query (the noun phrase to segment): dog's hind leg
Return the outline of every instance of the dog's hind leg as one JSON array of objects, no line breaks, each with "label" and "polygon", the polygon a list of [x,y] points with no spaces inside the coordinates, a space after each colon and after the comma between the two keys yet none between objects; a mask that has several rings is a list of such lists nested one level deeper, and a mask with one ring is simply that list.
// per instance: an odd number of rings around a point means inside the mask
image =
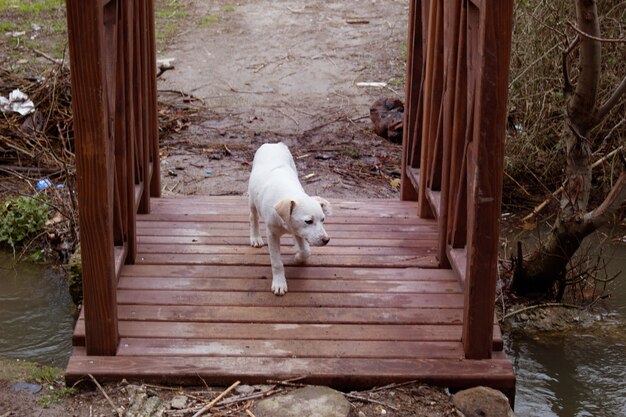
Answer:
[{"label": "dog's hind leg", "polygon": [[298,263],[305,263],[307,259],[310,255],[310,250],[309,243],[304,239],[298,236],[294,236],[296,252],[295,257],[295,261]]},{"label": "dog's hind leg", "polygon": [[263,242],[262,238],[260,234],[259,225],[259,216],[258,211],[255,205],[250,201],[250,213],[249,217],[250,221],[250,245],[253,247],[263,247]]}]

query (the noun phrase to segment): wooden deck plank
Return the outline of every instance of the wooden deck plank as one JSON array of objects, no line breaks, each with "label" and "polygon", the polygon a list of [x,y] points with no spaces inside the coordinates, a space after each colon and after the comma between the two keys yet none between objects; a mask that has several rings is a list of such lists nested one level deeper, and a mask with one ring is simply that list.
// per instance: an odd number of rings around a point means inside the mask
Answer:
[{"label": "wooden deck plank", "polygon": [[140,373],[145,381],[173,384],[206,384],[226,385],[237,380],[250,384],[265,383],[268,378],[284,380],[295,377],[308,376],[301,382],[327,385],[340,389],[356,389],[412,380],[443,386],[459,388],[481,385],[502,389],[514,389],[514,380],[511,362],[507,360],[476,361],[452,359],[382,359],[378,360],[351,358],[315,358],[311,359],[297,358],[268,358],[246,357],[226,358],[170,356],[118,356],[112,357],[82,356],[78,350],[71,358],[66,371],[66,381],[71,384],[90,373],[100,381],[118,381],[130,374]]},{"label": "wooden deck plank", "polygon": [[[342,246],[392,248],[412,248],[424,246],[428,240],[432,248],[432,241],[437,240],[437,236],[434,232],[427,234],[420,234],[419,238],[411,239],[358,239],[332,236],[332,244],[328,247],[338,247]],[[249,246],[250,244],[249,236],[240,235],[236,236],[167,236],[167,244],[205,245],[221,245],[226,244],[230,245]],[[147,235],[143,236],[139,236],[137,242],[140,244],[163,244],[165,239],[161,236],[154,236]],[[289,235],[284,235],[281,240],[281,244],[286,246],[295,244],[295,241]]]},{"label": "wooden deck plank", "polygon": [[[249,215],[244,213],[240,214],[205,214],[204,212],[192,213],[188,213],[189,209],[185,208],[185,212],[180,214],[172,213],[154,213],[136,216],[138,221],[147,222],[216,222],[234,224],[249,224]],[[366,217],[346,216],[329,216],[324,223],[328,227],[336,225],[371,225],[375,226],[388,225],[407,225],[419,227],[431,227],[436,225],[431,222],[425,222],[418,218],[411,216],[374,215]]]},{"label": "wooden deck plank", "polygon": [[264,340],[246,339],[240,340],[218,339],[186,339],[164,338],[122,338],[118,350],[118,355],[131,356],[195,356],[218,357],[236,357],[240,356],[253,357],[297,358],[370,358],[374,359],[387,358],[454,358],[459,360],[464,358],[462,345],[459,341],[449,342],[414,342],[398,341],[392,344],[385,341],[349,341],[291,340]]},{"label": "wooden deck plank", "polygon": [[118,310],[119,320],[197,322],[210,323],[214,322],[231,323],[284,323],[287,316],[292,324],[314,324],[318,323],[333,324],[407,324],[411,325],[422,324],[461,324],[462,309],[392,308],[309,307],[260,307],[256,306],[248,307],[233,306],[228,308],[221,306],[206,306],[200,309],[195,306],[128,305],[119,305]]},{"label": "wooden deck plank", "polygon": [[[177,218],[168,221],[154,220],[138,215],[137,222],[138,228],[165,228],[174,230],[188,228],[203,229],[212,228],[228,230],[232,232],[249,232],[249,222],[234,222],[220,221],[219,216],[215,216],[210,222],[209,220],[199,221],[193,220],[185,221],[185,219]],[[329,222],[325,224],[325,229],[330,233],[336,231],[354,231],[369,232],[372,238],[374,233],[381,232],[410,232],[413,238],[418,237],[420,232],[436,232],[436,226],[428,224],[399,224],[395,223],[385,224],[357,224],[349,222],[345,223],[335,223]],[[259,223],[263,226],[263,221]],[[264,225],[261,229],[265,229]]]},{"label": "wooden deck plank", "polygon": [[410,325],[404,324],[394,325],[386,324],[382,325],[372,324],[324,324],[266,323],[213,323],[209,324],[200,322],[127,321],[119,320],[119,332],[121,337],[160,338],[172,337],[173,335],[182,336],[187,339],[253,339],[264,340],[269,338],[283,340],[342,340],[365,341],[369,340],[384,341],[460,341],[462,325]]},{"label": "wooden deck plank", "polygon": [[382,308],[386,307],[407,308],[463,308],[463,294],[440,294],[372,293],[297,292],[289,290],[289,296],[278,297],[270,292],[270,280],[267,280],[267,291],[195,291],[173,290],[166,291],[150,290],[134,290],[120,289],[117,293],[118,304],[169,305],[222,306],[265,306],[335,307]]},{"label": "wooden deck plank", "polygon": [[[301,280],[289,280],[289,289],[290,293],[301,292],[365,293],[413,293],[417,294],[462,293],[457,281],[440,281],[430,282],[426,281],[412,282],[408,281],[344,280]],[[126,289],[133,290],[161,290],[166,291],[171,290],[257,292],[268,291],[269,279],[244,279],[234,280],[227,278],[214,278],[209,280],[201,278],[182,278],[130,277],[125,276],[120,278],[118,285],[118,290]]]},{"label": "wooden deck plank", "polygon": [[293,239],[285,235],[282,250],[290,292],[282,298],[270,293],[271,273],[267,248],[250,248],[246,198],[230,197],[205,200],[157,199],[152,202],[153,214],[139,216],[137,264],[123,266],[117,288],[117,315],[121,341],[115,358],[84,357],[85,329],[84,315],[78,319],[73,338],[75,349],[67,371],[68,382],[87,371],[102,380],[136,376],[146,381],[195,383],[200,375],[209,383],[226,383],[232,378],[262,383],[268,378],[310,375],[310,382],[353,388],[412,379],[453,387],[472,386],[478,379],[506,391],[515,383],[510,364],[501,354],[503,343],[498,325],[493,323],[494,360],[465,361],[461,339],[464,295],[454,271],[436,268],[437,226],[432,220],[416,219],[417,204],[385,201],[335,203],[335,215],[326,222],[332,243],[325,247],[314,247],[306,265],[293,263]]},{"label": "wooden deck plank", "polygon": [[[439,264],[431,250],[420,249],[415,255],[365,255],[311,256],[307,261],[307,266],[337,266],[370,267],[386,267],[390,265],[395,265],[399,267],[413,267],[434,268]],[[237,266],[242,264],[251,265],[270,265],[269,255],[263,253],[248,255],[216,254],[159,254],[138,252],[136,264],[145,264],[208,265],[230,265]],[[286,256],[282,258],[285,265],[297,265],[292,256]]]},{"label": "wooden deck plank", "polygon": [[[235,237],[249,237],[249,229],[243,227],[233,228],[216,223],[215,226],[211,225],[203,224],[191,227],[187,225],[178,227],[173,227],[160,225],[159,227],[151,227],[144,225],[138,231],[138,236],[162,236],[166,237],[175,236],[212,237],[222,237],[226,238]],[[424,239],[431,239],[433,231],[429,229],[427,231],[415,230],[411,227],[405,227],[400,230],[389,228],[382,230],[370,231],[359,228],[356,230],[334,230],[328,229],[331,239],[366,239],[374,241],[380,239],[421,240],[419,236],[424,236]],[[261,234],[265,239],[265,231],[262,227]],[[149,224],[159,226],[156,222]]]},{"label": "wooden deck plank", "polygon": [[[210,245],[196,244],[192,245],[186,244],[173,244],[168,242],[157,244],[138,244],[137,251],[144,254],[219,254],[242,255],[249,256],[254,255],[265,254],[269,257],[269,252],[267,246],[260,248],[251,247],[250,245],[230,245],[218,244]],[[375,255],[379,256],[390,255],[395,255],[410,256],[419,253],[424,253],[424,247],[427,251],[433,247],[426,241],[423,245],[411,248],[401,246],[397,247],[343,246],[336,247],[331,245],[320,247],[311,247],[312,256],[329,255],[337,256],[354,255]],[[286,245],[281,248],[281,254],[286,255],[293,255],[296,251],[294,246]]]},{"label": "wooden deck plank", "polygon": [[[313,268],[305,266],[286,266],[286,275],[290,281],[300,279],[364,280],[421,281],[436,281],[441,280],[448,281],[457,279],[451,270],[441,269],[426,269],[413,267],[401,268],[375,268],[353,267],[317,267]],[[154,277],[166,277],[213,278],[240,279],[266,277],[271,276],[271,267],[267,266],[259,266],[241,265],[236,268],[228,266],[184,265],[124,265],[121,276]]]}]

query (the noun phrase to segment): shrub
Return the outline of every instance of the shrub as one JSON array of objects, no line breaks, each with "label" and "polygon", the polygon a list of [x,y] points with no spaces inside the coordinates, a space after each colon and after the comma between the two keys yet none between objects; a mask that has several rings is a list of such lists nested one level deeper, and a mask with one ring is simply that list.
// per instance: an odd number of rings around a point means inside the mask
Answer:
[{"label": "shrub", "polygon": [[28,239],[41,232],[45,223],[48,218],[48,207],[46,203],[40,200],[32,198],[20,196],[21,197],[9,197],[0,207],[0,244],[7,244],[13,248],[23,243]]}]

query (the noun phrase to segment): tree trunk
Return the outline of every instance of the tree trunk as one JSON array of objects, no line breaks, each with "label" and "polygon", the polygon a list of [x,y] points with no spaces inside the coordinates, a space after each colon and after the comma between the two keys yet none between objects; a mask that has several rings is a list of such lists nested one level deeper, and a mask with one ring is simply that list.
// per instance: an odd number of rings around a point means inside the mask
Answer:
[{"label": "tree trunk", "polygon": [[563,139],[566,145],[566,177],[557,220],[549,236],[537,251],[524,261],[517,259],[511,289],[517,295],[528,296],[546,296],[552,294],[558,284],[557,298],[563,295],[567,265],[580,246],[584,238],[611,220],[612,215],[620,206],[626,196],[626,171],[623,170],[618,180],[605,200],[596,210],[586,213],[592,185],[591,143],[588,137],[589,133],[603,118],[617,101],[614,96],[621,96],[625,89],[620,85],[608,102],[599,108],[597,101],[597,94],[601,71],[601,43],[598,39],[600,34],[597,9],[595,0],[576,0],[578,29],[589,36],[581,35],[579,61],[580,74],[574,92],[570,83],[568,73],[567,52],[564,56],[563,71],[565,86],[565,125],[563,131]]}]

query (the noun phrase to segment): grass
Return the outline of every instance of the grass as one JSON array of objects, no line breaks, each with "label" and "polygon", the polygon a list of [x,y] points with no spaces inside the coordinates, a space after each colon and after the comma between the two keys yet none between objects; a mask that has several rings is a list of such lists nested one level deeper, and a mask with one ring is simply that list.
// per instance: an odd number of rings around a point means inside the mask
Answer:
[{"label": "grass", "polygon": [[172,40],[176,33],[178,33],[189,15],[186,3],[180,0],[157,0],[155,4],[156,32],[157,52],[163,51]]},{"label": "grass", "polygon": [[198,25],[203,26],[211,24],[216,24],[220,22],[220,20],[218,16],[212,15],[206,15],[196,23],[198,23]]},{"label": "grass", "polygon": [[0,0],[0,12],[9,11],[15,11],[21,13],[38,13],[63,8],[65,7],[65,0]]},{"label": "grass", "polygon": [[228,13],[235,12],[236,9],[235,6],[231,5],[225,5],[222,10],[224,11],[222,12]]}]

